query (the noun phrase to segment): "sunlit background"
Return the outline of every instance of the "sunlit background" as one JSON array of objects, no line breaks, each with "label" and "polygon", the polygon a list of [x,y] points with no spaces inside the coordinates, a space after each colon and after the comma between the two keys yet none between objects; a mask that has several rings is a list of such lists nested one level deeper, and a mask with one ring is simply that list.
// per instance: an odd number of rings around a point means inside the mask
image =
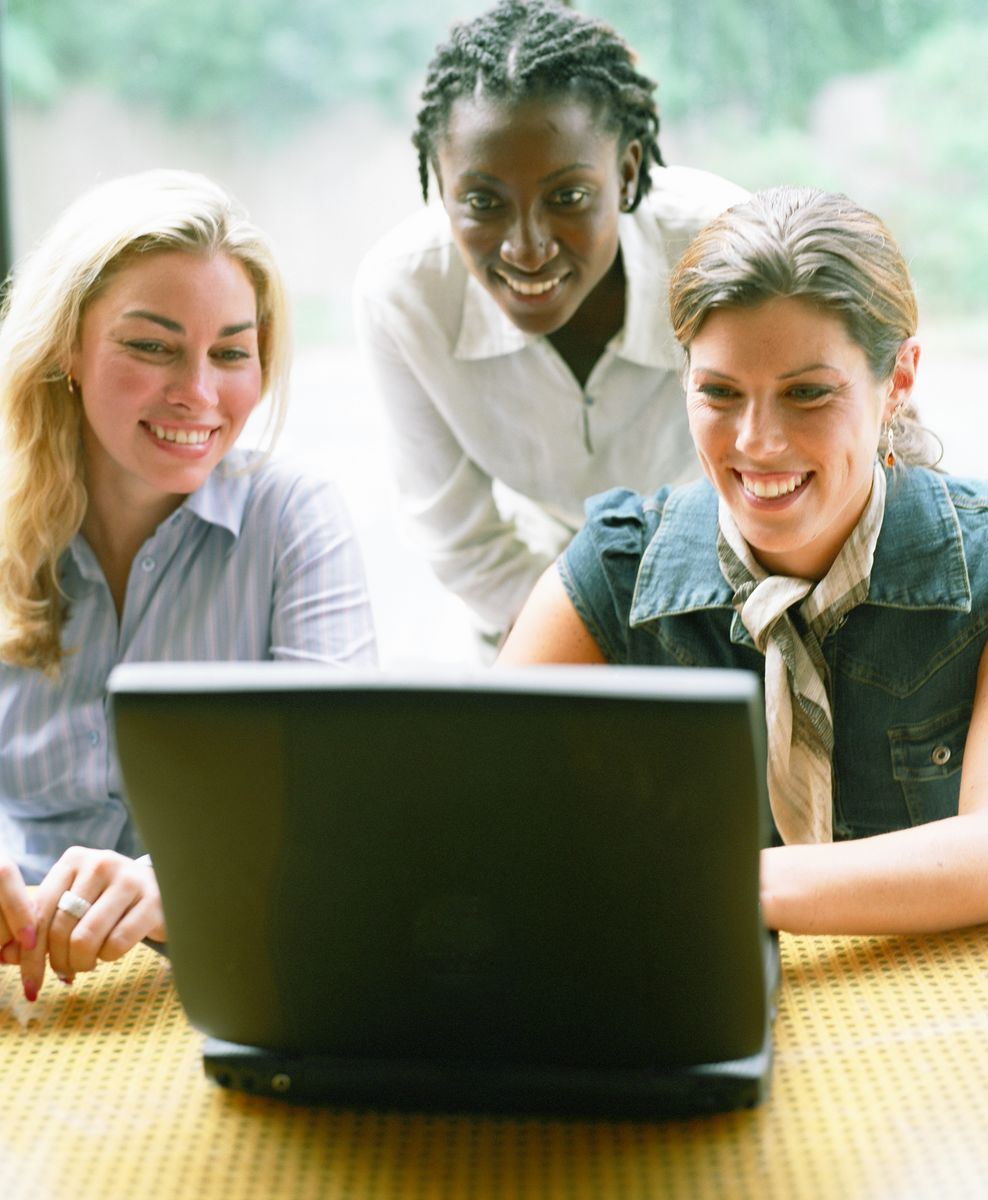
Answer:
[{"label": "sunlit background", "polygon": [[[434,583],[405,537],[389,472],[383,422],[352,345],[349,289],[359,258],[382,233],[421,203],[410,133],[427,60],[452,21],[488,7],[476,0],[435,0],[421,6],[400,0],[135,0],[8,0],[3,42],[9,88],[7,169],[15,256],[24,252],[72,197],[95,181],[156,165],[202,170],[232,190],[276,241],[292,292],[298,347],[292,414],[280,450],[340,482],[364,545],[385,663],[468,658],[473,646],[464,611]],[[885,217],[912,262],[920,298],[924,352],[918,400],[925,419],[944,441],[946,466],[958,472],[986,476],[988,317],[988,0],[605,0],[587,0],[575,6],[611,21],[638,52],[643,69],[660,81],[661,143],[667,161],[705,167],[752,189],[785,181],[844,190]]]}]

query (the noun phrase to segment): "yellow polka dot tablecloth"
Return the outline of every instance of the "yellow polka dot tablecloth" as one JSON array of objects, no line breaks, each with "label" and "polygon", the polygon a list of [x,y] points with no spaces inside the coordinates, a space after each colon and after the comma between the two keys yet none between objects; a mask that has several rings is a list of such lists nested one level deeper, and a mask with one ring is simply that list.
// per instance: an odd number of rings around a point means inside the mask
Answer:
[{"label": "yellow polka dot tablecloth", "polygon": [[530,1197],[587,1200],[675,1197],[916,1200],[988,1197],[988,927],[949,935],[908,938],[781,938],[783,974],[775,1032],[775,1063],[770,1098],[758,1109],[681,1121],[629,1122],[378,1112],[301,1106],[223,1091],[202,1074],[199,1035],[187,1024],[173,989],[167,962],[143,947],[67,987],[50,979],[33,1007],[22,999],[15,970],[0,967],[0,1200],[303,1200],[519,1200]]}]

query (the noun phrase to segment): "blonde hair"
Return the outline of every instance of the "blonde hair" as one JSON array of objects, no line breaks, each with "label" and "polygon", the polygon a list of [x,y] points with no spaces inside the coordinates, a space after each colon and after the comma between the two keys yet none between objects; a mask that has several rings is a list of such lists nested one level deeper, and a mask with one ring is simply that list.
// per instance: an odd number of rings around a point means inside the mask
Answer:
[{"label": "blonde hair", "polygon": [[240,263],[252,281],[256,295],[263,396],[271,397],[267,434],[272,445],[285,418],[291,350],[287,308],[282,280],[268,241],[226,191],[201,175],[175,170],[154,170],[110,181],[83,194],[65,212],[18,269],[4,305],[0,333],[0,605],[0,660],[11,665],[57,672],[62,657],[61,634],[67,608],[58,581],[58,561],[83,522],[87,501],[82,469],[81,410],[67,375],[86,306],[116,274],[142,255],[179,250],[205,256],[224,254]]},{"label": "blonde hair", "polygon": [[[919,312],[907,265],[890,231],[880,218],[840,194],[782,185],[759,193],[723,213],[697,234],[675,269],[669,284],[670,312],[674,335],[687,352],[711,309],[755,306],[774,297],[800,297],[837,316],[864,354],[874,379],[881,381],[891,378],[902,342],[916,333]],[[904,463],[935,465],[942,452],[938,439],[921,425],[914,406],[909,402],[898,409],[895,442],[896,457]],[[884,432],[879,452],[884,454]]]}]

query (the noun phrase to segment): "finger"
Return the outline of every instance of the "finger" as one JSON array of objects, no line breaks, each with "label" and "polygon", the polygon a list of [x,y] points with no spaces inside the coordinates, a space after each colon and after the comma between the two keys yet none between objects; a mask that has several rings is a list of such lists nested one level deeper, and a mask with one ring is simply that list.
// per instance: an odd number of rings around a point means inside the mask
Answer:
[{"label": "finger", "polygon": [[164,935],[163,919],[155,876],[149,867],[128,862],[119,872],[112,885],[105,890],[70,936],[68,965],[72,971],[91,970],[98,960],[115,961],[146,936],[157,934]]},{"label": "finger", "polygon": [[19,868],[12,860],[0,855],[0,944],[5,944],[14,938],[24,947],[30,949],[36,940],[36,919],[35,908],[24,884]]},{"label": "finger", "polygon": [[[153,872],[146,866],[116,853],[89,853],[83,860],[72,885],[72,892],[92,902],[92,907],[74,923],[69,913],[59,913],[53,918],[49,944],[49,962],[61,974],[70,974],[93,969],[100,958],[103,945],[110,939],[109,953],[117,958],[140,937],[117,949],[128,935],[126,924],[122,934],[113,936],[117,926],[133,907],[146,896],[157,898],[157,886]],[[147,924],[148,917],[142,916],[138,923]]]},{"label": "finger", "polygon": [[45,975],[50,925],[60,896],[69,887],[74,871],[64,854],[44,878],[35,893],[34,904],[36,919],[36,935],[34,946],[22,946],[20,960],[22,984],[25,997],[31,1002],[35,1000],[42,987]]},{"label": "finger", "polygon": [[165,933],[160,900],[157,896],[145,896],[124,913],[104,940],[98,952],[98,957],[103,961],[116,961],[140,941],[149,937],[156,941],[165,941]]}]

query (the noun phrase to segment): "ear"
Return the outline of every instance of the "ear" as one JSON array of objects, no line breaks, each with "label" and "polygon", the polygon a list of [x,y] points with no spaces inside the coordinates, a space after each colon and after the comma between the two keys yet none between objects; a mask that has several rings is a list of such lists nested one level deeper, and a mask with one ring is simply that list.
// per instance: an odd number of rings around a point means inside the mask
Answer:
[{"label": "ear", "polygon": [[896,360],[889,383],[890,388],[884,409],[883,420],[888,421],[901,406],[909,401],[914,387],[921,351],[920,343],[916,337],[909,337],[902,342],[897,353]]},{"label": "ear", "polygon": [[621,152],[618,165],[621,184],[622,208],[630,207],[633,202],[637,192],[638,182],[643,156],[643,148],[640,139],[632,139]]}]

